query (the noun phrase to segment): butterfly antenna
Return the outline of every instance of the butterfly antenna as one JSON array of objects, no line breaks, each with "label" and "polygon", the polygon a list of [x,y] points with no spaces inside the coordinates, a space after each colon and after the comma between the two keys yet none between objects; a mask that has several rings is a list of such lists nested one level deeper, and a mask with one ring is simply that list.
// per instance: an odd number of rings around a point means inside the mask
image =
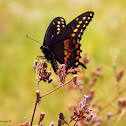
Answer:
[{"label": "butterfly antenna", "polygon": [[31,38],[27,35],[26,36],[26,37],[42,45],[40,42]]}]

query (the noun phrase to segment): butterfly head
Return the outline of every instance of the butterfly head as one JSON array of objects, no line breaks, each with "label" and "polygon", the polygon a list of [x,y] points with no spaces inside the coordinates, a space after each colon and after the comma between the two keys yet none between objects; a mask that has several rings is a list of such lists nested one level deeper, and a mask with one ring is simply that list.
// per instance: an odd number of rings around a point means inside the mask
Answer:
[{"label": "butterfly head", "polygon": [[49,60],[50,54],[50,49],[48,47],[42,46],[40,48],[41,50],[44,54],[47,60]]},{"label": "butterfly head", "polygon": [[44,54],[49,51],[49,48],[44,46],[41,46],[40,48],[41,50]]}]

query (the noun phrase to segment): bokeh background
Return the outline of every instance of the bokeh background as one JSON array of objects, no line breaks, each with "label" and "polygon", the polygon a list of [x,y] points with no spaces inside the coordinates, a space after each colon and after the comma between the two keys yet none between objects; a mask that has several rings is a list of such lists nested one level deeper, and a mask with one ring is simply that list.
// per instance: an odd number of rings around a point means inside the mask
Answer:
[{"label": "bokeh background", "polygon": [[[95,99],[100,99],[103,105],[113,98],[117,92],[115,84],[116,82],[113,70],[113,64],[117,64],[117,68],[126,68],[126,58],[125,60],[126,52],[126,0],[0,0],[0,120],[11,120],[11,123],[4,123],[0,122],[1,126],[17,125],[24,122],[24,117],[27,117],[31,120],[34,105],[36,86],[36,76],[32,69],[34,61],[38,55],[42,55],[39,44],[27,38],[26,39],[26,34],[35,39],[43,43],[43,39],[47,28],[52,19],[58,16],[64,17],[66,19],[66,23],[68,23],[76,17],[81,14],[87,11],[94,11],[95,14],[93,19],[85,31],[81,41],[82,46],[81,49],[83,50],[82,55],[85,51],[90,58],[90,62],[87,66],[88,68],[86,71],[90,76],[93,69],[100,65],[102,66],[102,79],[99,79],[97,83],[94,87],[96,92]],[[69,120],[70,114],[67,109],[69,104],[74,104],[73,98],[74,94],[70,94],[68,91],[68,85],[58,90],[54,93],[48,96],[43,98],[40,105],[38,105],[35,117],[34,123],[36,124],[40,112],[44,111],[46,114],[45,119],[43,122],[44,126],[48,126],[52,121],[57,125],[58,116],[59,112],[63,112]],[[57,76],[53,72],[52,77],[54,82],[51,84],[40,82],[40,88],[41,94],[45,94],[47,92],[51,90],[59,84]],[[101,113],[104,117],[108,111],[114,112],[117,108],[117,103],[118,102],[114,103],[102,113]],[[124,126],[126,122],[126,113],[123,118],[118,122],[118,126]],[[107,124],[109,126],[113,125],[117,118],[117,116],[112,118]],[[120,83],[122,89],[126,84],[125,74],[123,78]],[[122,97],[126,96],[126,93],[123,93]],[[73,74],[67,78],[72,78]],[[48,67],[51,68],[50,64]]]}]

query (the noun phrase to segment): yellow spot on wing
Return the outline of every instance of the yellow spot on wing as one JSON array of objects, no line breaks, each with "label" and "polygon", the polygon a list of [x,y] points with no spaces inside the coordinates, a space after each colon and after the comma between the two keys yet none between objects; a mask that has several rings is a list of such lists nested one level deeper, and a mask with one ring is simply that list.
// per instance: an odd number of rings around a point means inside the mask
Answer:
[{"label": "yellow spot on wing", "polygon": [[87,19],[85,18],[87,17],[83,17],[83,20]]},{"label": "yellow spot on wing", "polygon": [[92,16],[92,13],[90,13],[90,16]]},{"label": "yellow spot on wing", "polygon": [[82,35],[80,34],[77,36],[80,37]]},{"label": "yellow spot on wing", "polygon": [[74,29],[73,32],[77,32],[78,30],[79,29]]},{"label": "yellow spot on wing", "polygon": [[79,25],[75,26],[78,28],[81,26]]},{"label": "yellow spot on wing", "polygon": [[60,25],[57,25],[57,27],[60,27]]},{"label": "yellow spot on wing", "polygon": [[60,24],[60,21],[56,22],[59,24]]},{"label": "yellow spot on wing", "polygon": [[76,18],[76,21],[78,21],[78,18]]},{"label": "yellow spot on wing", "polygon": [[60,22],[63,24],[64,24],[64,22]]},{"label": "yellow spot on wing", "polygon": [[65,27],[65,25],[62,25],[62,27]]},{"label": "yellow spot on wing", "polygon": [[81,21],[77,22],[80,24],[83,22]]},{"label": "yellow spot on wing", "polygon": [[75,33],[71,34],[72,37],[76,36],[75,35]]},{"label": "yellow spot on wing", "polygon": [[61,17],[61,21],[64,21],[63,17],[62,19]]},{"label": "yellow spot on wing", "polygon": [[80,63],[77,62],[74,64],[78,65]]},{"label": "yellow spot on wing", "polygon": [[54,25],[55,25],[54,21],[53,24]]},{"label": "yellow spot on wing", "polygon": [[85,21],[85,23],[88,23],[88,21]]},{"label": "yellow spot on wing", "polygon": [[86,27],[85,23],[83,26],[84,27]]},{"label": "yellow spot on wing", "polygon": [[59,32],[56,33],[59,34]]},{"label": "yellow spot on wing", "polygon": [[90,18],[91,17],[88,17],[88,21]]},{"label": "yellow spot on wing", "polygon": [[83,30],[82,28],[80,32],[81,32],[82,34]]},{"label": "yellow spot on wing", "polygon": [[60,28],[57,28],[58,31],[60,31]]}]

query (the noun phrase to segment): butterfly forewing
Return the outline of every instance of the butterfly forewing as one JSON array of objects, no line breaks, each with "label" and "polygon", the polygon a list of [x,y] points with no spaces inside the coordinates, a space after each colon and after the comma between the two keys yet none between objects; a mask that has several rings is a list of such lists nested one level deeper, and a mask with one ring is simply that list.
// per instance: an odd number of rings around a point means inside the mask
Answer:
[{"label": "butterfly forewing", "polygon": [[54,18],[48,27],[45,35],[44,40],[43,46],[49,47],[51,44],[54,44],[53,41],[60,32],[66,25],[66,23],[64,19],[65,18],[59,17],[55,18]]},{"label": "butterfly forewing", "polygon": [[[94,13],[89,11],[89,12],[84,13],[79,16],[72,21],[67,25],[66,26],[65,28],[61,30],[60,34],[58,34],[56,38],[55,38],[53,43],[56,43],[62,41],[60,40],[64,40],[71,39],[72,38],[81,40],[81,37],[83,33],[86,28],[86,27],[92,19],[94,14]],[[52,47],[56,45],[57,44],[52,44]]]}]

